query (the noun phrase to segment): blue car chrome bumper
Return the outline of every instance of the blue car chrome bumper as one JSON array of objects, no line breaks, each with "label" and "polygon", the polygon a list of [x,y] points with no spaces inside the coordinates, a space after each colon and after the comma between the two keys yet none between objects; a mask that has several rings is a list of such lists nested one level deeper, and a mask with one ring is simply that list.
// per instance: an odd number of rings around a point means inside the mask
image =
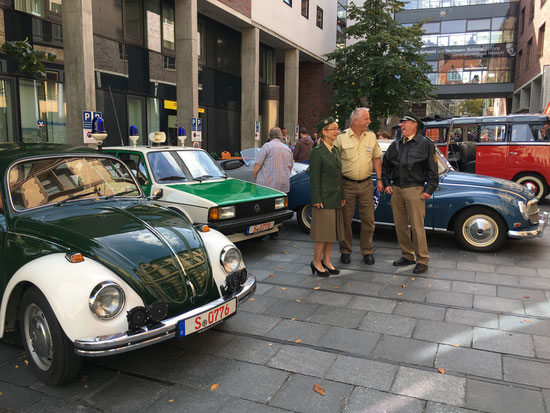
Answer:
[{"label": "blue car chrome bumper", "polygon": [[221,298],[187,312],[162,321],[156,326],[151,328],[143,327],[140,332],[134,333],[128,331],[107,336],[89,337],[75,340],[74,345],[74,349],[75,353],[82,356],[95,357],[106,356],[122,353],[151,345],[176,337],[177,330],[179,321],[194,317],[200,314],[213,309],[236,298],[238,304],[243,302],[252,296],[256,289],[256,281],[255,277],[249,274],[247,279],[241,290],[234,294],[225,298]]},{"label": "blue car chrome bumper", "polygon": [[549,224],[548,220],[549,214],[548,212],[544,212],[541,218],[540,216],[538,227],[534,229],[530,230],[518,230],[520,231],[512,230],[508,231],[508,237],[516,239],[526,239],[531,238],[542,237],[546,226]]}]

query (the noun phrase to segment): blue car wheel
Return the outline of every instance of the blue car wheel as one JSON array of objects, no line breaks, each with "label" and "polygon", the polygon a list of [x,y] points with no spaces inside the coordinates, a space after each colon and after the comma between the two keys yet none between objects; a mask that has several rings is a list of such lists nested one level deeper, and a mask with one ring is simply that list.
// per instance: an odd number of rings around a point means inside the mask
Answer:
[{"label": "blue car wheel", "polygon": [[489,252],[497,250],[501,248],[507,239],[507,227],[501,216],[497,213],[487,208],[479,207],[472,207],[464,210],[457,216],[454,227],[454,234],[459,244],[466,249],[478,252]]},{"label": "blue car wheel", "polygon": [[309,233],[311,228],[312,212],[312,208],[311,204],[307,204],[302,206],[297,209],[297,220],[299,225],[304,232]]}]

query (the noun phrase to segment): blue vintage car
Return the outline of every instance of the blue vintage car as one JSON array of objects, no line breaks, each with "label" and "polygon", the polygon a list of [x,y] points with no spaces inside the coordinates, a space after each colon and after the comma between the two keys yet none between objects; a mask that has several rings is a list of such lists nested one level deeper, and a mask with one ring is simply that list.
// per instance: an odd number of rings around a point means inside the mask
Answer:
[{"label": "blue vintage car", "polygon": [[[439,186],[431,199],[426,202],[425,227],[430,230],[453,232],[456,239],[461,246],[472,251],[485,252],[495,251],[502,247],[508,238],[523,239],[541,237],[547,222],[547,213],[539,217],[538,201],[532,193],[521,185],[511,181],[455,171],[443,155],[438,150]],[[289,195],[289,208],[296,211],[298,223],[304,231],[309,232],[311,216],[309,171],[305,171],[291,177],[291,189]],[[379,205],[375,212],[375,221],[377,225],[393,225],[393,218],[390,202],[390,195],[382,194],[379,199]],[[383,150],[389,146],[389,142],[380,142]],[[373,176],[374,185],[377,177]]]}]

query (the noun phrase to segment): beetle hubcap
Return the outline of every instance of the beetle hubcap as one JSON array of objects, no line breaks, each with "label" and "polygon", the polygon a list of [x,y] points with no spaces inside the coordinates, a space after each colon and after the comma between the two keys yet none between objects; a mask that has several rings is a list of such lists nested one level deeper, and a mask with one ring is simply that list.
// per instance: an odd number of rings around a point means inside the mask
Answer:
[{"label": "beetle hubcap", "polygon": [[25,334],[29,350],[34,361],[41,370],[46,370],[51,366],[53,345],[52,347],[52,339],[50,329],[46,318],[41,308],[34,304],[30,304],[26,309],[24,322]]},{"label": "beetle hubcap", "polygon": [[484,215],[476,215],[467,219],[463,226],[463,235],[467,242],[474,246],[481,247],[490,245],[498,238],[498,225],[491,217]]}]

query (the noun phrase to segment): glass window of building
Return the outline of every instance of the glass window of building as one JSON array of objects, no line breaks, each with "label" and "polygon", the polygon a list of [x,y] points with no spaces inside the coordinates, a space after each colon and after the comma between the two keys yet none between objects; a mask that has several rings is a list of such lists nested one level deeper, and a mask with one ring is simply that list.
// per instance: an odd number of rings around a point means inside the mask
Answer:
[{"label": "glass window of building", "polygon": [[[68,143],[66,125],[66,109],[64,89],[63,84],[59,83],[25,79],[19,79],[19,91],[21,122],[21,134],[23,142],[41,142]],[[44,122],[44,126],[38,126],[39,120]]]},{"label": "glass window of building", "polygon": [[14,8],[17,10],[37,16],[46,17],[46,0],[15,0],[14,4]]},{"label": "glass window of building", "polygon": [[323,29],[323,9],[318,6],[317,5],[316,22],[316,26],[322,29]]},{"label": "glass window of building", "polygon": [[163,2],[162,7],[162,32],[163,48],[171,51],[175,51],[175,28],[174,7],[168,4]]},{"label": "glass window of building", "polygon": [[309,0],[302,0],[301,7],[301,13],[305,18],[309,18]]},{"label": "glass window of building", "polygon": [[14,127],[13,122],[14,118],[13,97],[13,81],[5,80],[0,80],[0,142],[14,142]]},{"label": "glass window of building", "polygon": [[533,38],[530,38],[528,42],[527,41],[527,45],[525,57],[525,63],[527,68],[529,68],[531,63],[532,48],[533,42]]},{"label": "glass window of building", "polygon": [[144,4],[145,12],[145,16],[144,20],[145,26],[145,31],[146,47],[150,50],[161,52],[161,8],[159,0],[145,0]]},{"label": "glass window of building", "polygon": [[94,33],[112,39],[123,41],[123,32],[122,5],[121,0],[102,0],[100,1],[94,1],[92,9],[93,19],[93,27]]},{"label": "glass window of building", "polygon": [[143,41],[143,25],[142,0],[124,0],[124,22],[125,38],[130,41],[140,43],[140,45]]},{"label": "glass window of building", "polygon": [[160,103],[159,99],[155,98],[147,97],[147,137],[151,133],[156,131],[160,131]]},{"label": "glass window of building", "polygon": [[128,120],[127,131],[129,131],[130,127],[133,126],[137,127],[138,131],[139,138],[137,142],[137,146],[143,144],[143,142],[147,142],[147,137],[143,135],[146,130],[144,126],[144,98],[140,97],[128,96],[127,100]]},{"label": "glass window of building", "polygon": [[505,26],[506,18],[504,17],[494,17],[496,18],[492,18],[492,30],[501,30],[506,28]]},{"label": "glass window of building", "polygon": [[544,52],[545,32],[545,23],[540,26],[538,34],[538,56],[541,57],[543,56]]},{"label": "glass window of building", "polygon": [[273,49],[264,46],[260,46],[259,73],[260,82],[267,84],[274,84],[274,56]]},{"label": "glass window of building", "polygon": [[49,0],[49,12],[61,15],[62,13],[62,0]]},{"label": "glass window of building", "polygon": [[479,19],[475,20],[468,20],[467,25],[467,31],[475,31],[490,30],[491,28],[491,19]]},{"label": "glass window of building", "polygon": [[292,0],[283,0],[284,3],[291,7],[292,7]]},{"label": "glass window of building", "polygon": [[439,22],[435,22],[433,23],[424,23],[424,26],[423,24],[422,28],[426,34],[440,33],[440,24]]},{"label": "glass window of building", "polygon": [[445,21],[441,22],[441,33],[462,33],[466,31],[466,20],[448,20],[450,21]]}]

